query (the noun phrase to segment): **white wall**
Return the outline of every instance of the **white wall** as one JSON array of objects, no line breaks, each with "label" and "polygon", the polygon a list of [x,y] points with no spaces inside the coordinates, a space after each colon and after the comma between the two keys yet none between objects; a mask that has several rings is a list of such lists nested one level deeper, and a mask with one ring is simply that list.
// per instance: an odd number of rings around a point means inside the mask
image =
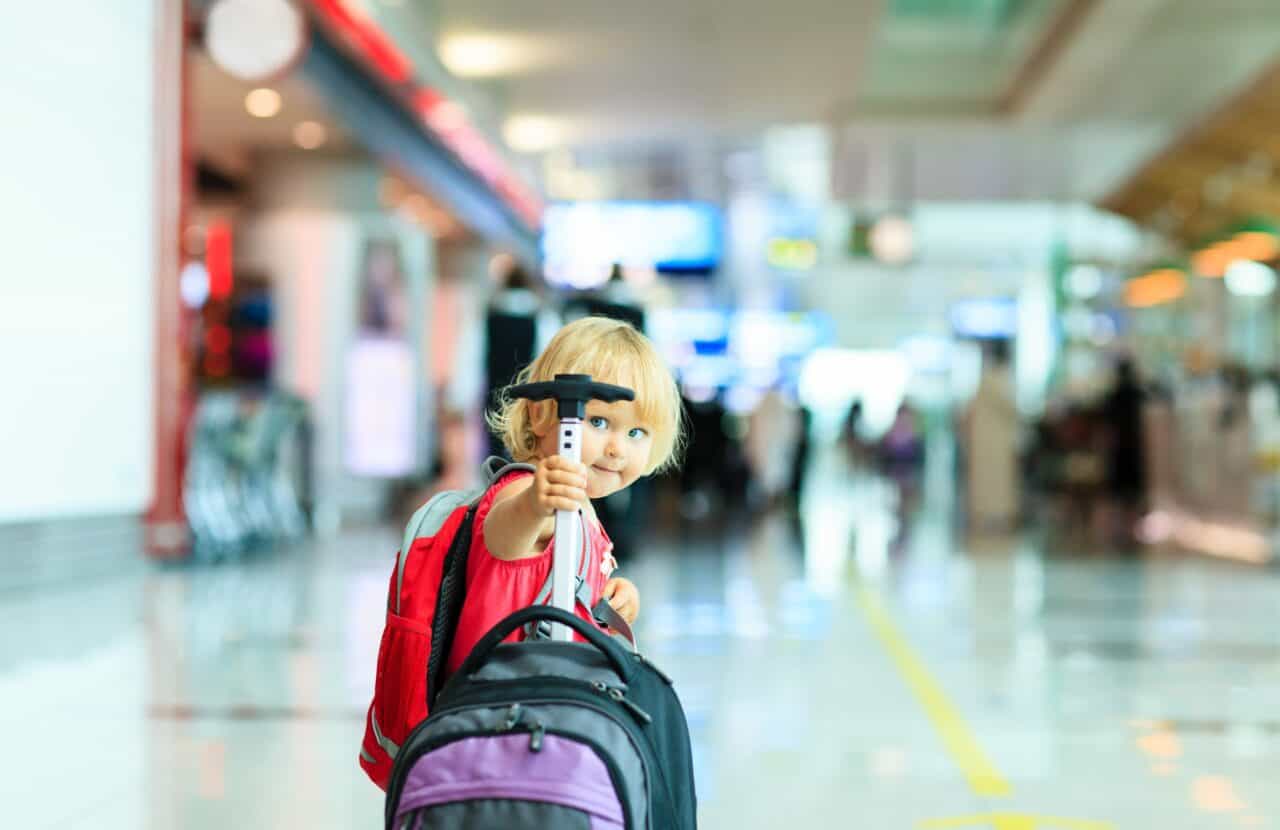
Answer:
[{"label": "white wall", "polygon": [[94,513],[135,513],[147,507],[152,487],[153,194],[153,6],[138,0],[53,0],[41,3],[22,3],[6,11],[0,30],[0,49],[7,70],[0,74],[0,107],[6,127],[0,133],[0,156],[6,164],[0,179],[0,510],[0,522]]}]

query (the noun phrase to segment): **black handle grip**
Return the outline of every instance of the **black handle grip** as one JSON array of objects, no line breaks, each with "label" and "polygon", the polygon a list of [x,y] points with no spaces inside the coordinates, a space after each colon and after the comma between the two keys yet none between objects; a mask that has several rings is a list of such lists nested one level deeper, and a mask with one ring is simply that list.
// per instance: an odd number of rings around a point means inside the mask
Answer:
[{"label": "black handle grip", "polygon": [[628,681],[630,670],[624,651],[596,626],[562,609],[548,605],[535,605],[518,610],[495,625],[475,646],[457,672],[456,676],[466,677],[475,672],[489,655],[508,635],[530,623],[544,621],[566,625],[582,636],[593,646],[605,655],[624,682]]},{"label": "black handle grip", "polygon": [[555,399],[558,403],[558,418],[574,417],[581,418],[585,416],[585,405],[590,400],[600,400],[611,403],[622,400],[634,400],[634,391],[629,388],[593,381],[590,375],[576,374],[557,374],[554,381],[545,381],[516,385],[509,388],[508,394],[514,397],[534,400]]}]

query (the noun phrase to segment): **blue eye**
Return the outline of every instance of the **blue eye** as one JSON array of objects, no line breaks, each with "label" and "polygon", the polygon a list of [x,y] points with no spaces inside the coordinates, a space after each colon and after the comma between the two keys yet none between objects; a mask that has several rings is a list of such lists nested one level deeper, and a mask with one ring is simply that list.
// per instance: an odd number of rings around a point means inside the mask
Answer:
[{"label": "blue eye", "polygon": [[606,418],[599,416],[594,416],[588,419],[588,423],[593,427],[600,429],[607,428],[608,422]]},{"label": "blue eye", "polygon": [[636,427],[629,432],[629,437],[638,440],[648,435],[648,431],[642,428]]}]

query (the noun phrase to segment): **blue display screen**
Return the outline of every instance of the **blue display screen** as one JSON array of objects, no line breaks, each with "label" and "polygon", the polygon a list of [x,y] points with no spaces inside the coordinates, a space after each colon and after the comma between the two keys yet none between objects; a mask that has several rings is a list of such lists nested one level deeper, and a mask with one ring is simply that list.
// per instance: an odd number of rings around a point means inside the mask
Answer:
[{"label": "blue display screen", "polygon": [[712,204],[689,202],[570,202],[550,205],[545,212],[542,245],[545,271],[552,282],[573,285],[591,284],[615,262],[628,267],[651,268],[661,272],[686,273],[709,273],[719,264],[722,250],[720,210]]},{"label": "blue display screen", "polygon": [[964,299],[956,302],[950,307],[949,315],[953,331],[957,336],[982,339],[1002,339],[1014,337],[1017,329],[1017,305],[1015,299],[1004,297]]}]

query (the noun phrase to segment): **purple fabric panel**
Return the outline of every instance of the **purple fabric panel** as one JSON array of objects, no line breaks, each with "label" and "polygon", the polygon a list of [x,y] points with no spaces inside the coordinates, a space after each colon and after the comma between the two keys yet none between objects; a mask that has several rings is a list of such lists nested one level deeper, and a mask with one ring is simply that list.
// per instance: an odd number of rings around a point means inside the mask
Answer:
[{"label": "purple fabric panel", "polygon": [[420,758],[409,773],[397,809],[397,822],[403,813],[429,805],[481,798],[499,798],[541,801],[581,810],[607,822],[601,828],[623,827],[622,809],[603,761],[589,747],[555,735],[545,735],[540,752],[531,752],[529,734],[517,734],[471,737],[452,742]]}]

